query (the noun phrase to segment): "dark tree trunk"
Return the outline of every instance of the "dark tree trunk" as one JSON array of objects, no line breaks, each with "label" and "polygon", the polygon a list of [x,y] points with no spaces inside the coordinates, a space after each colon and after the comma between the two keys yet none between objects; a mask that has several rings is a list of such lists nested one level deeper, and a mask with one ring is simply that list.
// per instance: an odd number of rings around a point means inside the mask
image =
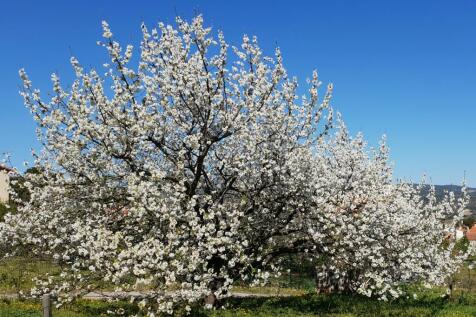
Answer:
[{"label": "dark tree trunk", "polygon": [[216,295],[213,293],[210,294],[206,296],[204,301],[206,306],[216,307],[217,301]]}]

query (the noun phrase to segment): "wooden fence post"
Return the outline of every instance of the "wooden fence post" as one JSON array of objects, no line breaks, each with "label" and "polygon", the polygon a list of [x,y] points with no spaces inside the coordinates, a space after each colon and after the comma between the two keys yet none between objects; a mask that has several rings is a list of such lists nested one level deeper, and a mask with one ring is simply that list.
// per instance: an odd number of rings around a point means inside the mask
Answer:
[{"label": "wooden fence post", "polygon": [[43,317],[52,317],[51,306],[51,298],[49,294],[44,294],[42,298]]}]

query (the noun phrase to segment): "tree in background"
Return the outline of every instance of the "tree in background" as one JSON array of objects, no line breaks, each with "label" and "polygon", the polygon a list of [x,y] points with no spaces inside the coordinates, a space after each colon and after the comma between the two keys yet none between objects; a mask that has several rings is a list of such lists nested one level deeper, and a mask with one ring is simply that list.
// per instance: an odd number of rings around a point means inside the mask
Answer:
[{"label": "tree in background", "polygon": [[350,137],[343,123],[339,122],[339,129],[334,138],[323,146],[321,155],[317,156],[316,168],[314,172],[315,183],[314,208],[310,216],[308,231],[316,243],[312,254],[317,254],[318,262],[316,285],[318,290],[355,292],[384,299],[399,297],[402,293],[402,286],[409,283],[423,281],[431,285],[444,283],[460,268],[462,264],[474,251],[474,245],[463,249],[456,247],[455,230],[461,223],[468,200],[468,196],[463,186],[461,197],[457,198],[453,193],[448,193],[438,202],[433,188],[429,189],[426,197],[421,195],[422,188],[407,183],[393,182],[392,168],[388,162],[388,149],[383,139],[379,150],[367,151],[365,142],[360,134],[354,138]]}]

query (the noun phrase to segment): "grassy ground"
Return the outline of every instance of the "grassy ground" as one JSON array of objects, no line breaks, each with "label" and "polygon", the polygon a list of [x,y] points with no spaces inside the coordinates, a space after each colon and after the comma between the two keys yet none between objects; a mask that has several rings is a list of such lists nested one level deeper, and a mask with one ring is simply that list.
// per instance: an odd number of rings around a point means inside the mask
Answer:
[{"label": "grassy ground", "polygon": [[241,316],[239,317],[266,316],[297,316],[356,317],[411,316],[419,317],[434,316],[448,316],[472,317],[476,316],[476,302],[471,301],[463,302],[449,302],[437,296],[428,296],[414,300],[409,299],[392,302],[383,302],[357,296],[331,295],[305,295],[305,296],[282,298],[229,300],[227,310],[212,312],[208,316],[222,317]]},{"label": "grassy ground", "polygon": [[23,290],[23,291],[31,289],[34,285],[32,278],[48,274],[60,274],[60,268],[49,261],[36,259],[31,259],[24,257],[13,257],[15,258],[2,259],[0,262],[0,294],[16,292]]},{"label": "grassy ground", "polygon": [[[273,316],[284,317],[298,316],[353,317],[392,317],[407,316],[424,317],[428,316],[449,317],[476,317],[476,270],[469,270],[466,266],[456,277],[456,289],[453,300],[449,301],[441,298],[442,290],[437,291],[423,290],[417,291],[417,299],[406,298],[391,302],[384,302],[358,296],[334,295],[313,295],[313,279],[306,278],[291,274],[271,281],[270,285],[263,287],[251,287],[240,283],[232,290],[236,292],[255,294],[266,294],[273,297],[267,298],[233,298],[223,301],[223,308],[213,311],[206,311],[200,308],[194,311],[192,316],[201,317],[269,317]],[[22,290],[27,290],[33,286],[31,278],[45,273],[58,274],[61,269],[47,261],[43,261],[21,258],[14,258],[0,261],[0,294],[10,294]],[[52,317],[82,317],[115,316],[106,312],[121,309],[127,314],[137,313],[137,307],[127,302],[110,303],[82,300],[54,312]],[[41,316],[39,302],[0,300],[0,317],[26,317]]]},{"label": "grassy ground", "polygon": [[[195,310],[191,315],[198,317],[289,317],[293,316],[302,317],[320,316],[325,317],[398,317],[403,316],[426,317],[434,316],[443,317],[476,317],[476,302],[474,298],[458,299],[451,301],[443,299],[437,294],[430,293],[421,295],[417,300],[411,299],[404,299],[392,302],[383,302],[357,296],[335,295],[306,295],[281,298],[261,298],[229,299],[224,302],[224,308],[213,311],[208,311],[201,309]],[[123,302],[113,304],[96,301],[87,301],[83,300],[68,307],[53,312],[53,317],[81,317],[114,316],[106,312],[121,309],[126,313],[135,313],[136,309],[133,305]],[[32,302],[6,301],[0,303],[0,317],[32,317],[40,316],[40,305]]]}]

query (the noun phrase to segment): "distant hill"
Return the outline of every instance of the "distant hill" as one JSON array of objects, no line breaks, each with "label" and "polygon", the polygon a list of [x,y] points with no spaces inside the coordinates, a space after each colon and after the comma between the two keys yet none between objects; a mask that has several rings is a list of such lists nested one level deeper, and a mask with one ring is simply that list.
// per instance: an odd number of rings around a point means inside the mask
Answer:
[{"label": "distant hill", "polygon": [[[443,197],[445,192],[450,191],[452,191],[457,195],[461,193],[461,186],[455,185],[434,185],[436,193],[437,198],[441,198]],[[468,192],[470,196],[470,201],[468,207],[469,211],[470,209],[475,216],[476,214],[476,188],[467,188]],[[424,187],[424,191],[428,190],[429,189],[429,185]]]}]

